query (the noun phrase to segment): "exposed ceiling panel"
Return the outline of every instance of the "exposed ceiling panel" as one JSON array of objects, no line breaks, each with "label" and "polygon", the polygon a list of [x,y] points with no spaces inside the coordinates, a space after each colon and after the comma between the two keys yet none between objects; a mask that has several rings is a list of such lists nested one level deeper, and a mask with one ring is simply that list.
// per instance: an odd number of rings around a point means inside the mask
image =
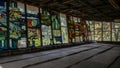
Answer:
[{"label": "exposed ceiling panel", "polygon": [[[56,11],[62,12],[67,14],[70,15],[74,15],[74,16],[83,18],[93,20],[101,20],[112,21],[117,18],[120,18],[120,8],[116,8],[118,9],[114,8],[114,7],[110,0],[26,0],[28,4],[34,5],[36,6],[40,5],[41,6],[49,7],[50,9],[54,9]],[[118,0],[113,0],[111,1],[115,1],[116,4],[120,7],[119,3],[120,1]],[[25,0],[20,0],[23,1]]]}]

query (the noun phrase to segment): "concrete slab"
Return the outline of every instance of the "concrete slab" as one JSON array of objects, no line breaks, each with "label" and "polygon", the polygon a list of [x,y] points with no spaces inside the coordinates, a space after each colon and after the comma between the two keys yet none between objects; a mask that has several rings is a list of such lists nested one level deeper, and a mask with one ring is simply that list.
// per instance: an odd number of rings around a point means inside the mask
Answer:
[{"label": "concrete slab", "polygon": [[120,68],[120,57],[118,57],[118,59],[108,68]]},{"label": "concrete slab", "polygon": [[[28,54],[15,56],[12,57],[0,58],[0,66],[4,68],[24,68],[22,67],[29,68],[89,68],[87,67],[92,68],[104,68],[109,66],[109,64],[110,64],[114,61],[117,56],[120,56],[120,48],[119,46],[112,48],[114,49],[109,49],[115,45],[103,44],[98,43],[94,43],[92,44],[87,44],[85,45],[72,47],[60,49],[52,50],[41,52]],[[114,68],[118,62],[119,65],[119,61],[115,61],[116,63],[109,67]]]},{"label": "concrete slab", "polygon": [[114,48],[104,53],[98,55],[90,59],[79,63],[74,65],[74,66],[68,68],[106,68],[114,61],[116,57],[120,56],[120,46],[119,48],[117,47]]},{"label": "concrete slab", "polygon": [[[59,57],[63,57],[70,54],[75,53],[75,52],[83,51],[83,50],[91,49],[92,48],[98,47],[102,45],[94,46],[91,45],[91,47],[88,45],[87,46],[89,46],[89,47],[85,47],[85,46],[79,46],[79,48],[76,48],[74,49],[74,48],[71,48],[69,49],[69,48],[65,51],[64,50],[60,50],[58,52],[55,53],[55,50],[52,51],[52,52],[47,52],[51,54],[47,54],[47,55],[40,55],[44,53],[40,53],[40,54],[39,53],[35,54],[38,55],[39,54],[40,56],[37,56],[37,57],[33,57],[34,58],[24,59],[24,60],[14,61],[14,62],[4,63],[4,64],[1,64],[3,66],[3,68],[20,68],[26,66],[26,65],[34,64],[38,62],[44,62],[44,61],[47,61],[52,59],[59,58]],[[31,53],[30,56],[34,56],[34,54],[32,55]],[[17,59],[22,56],[18,56]],[[29,56],[29,54],[27,56]],[[15,59],[16,57],[14,57]],[[53,53],[52,52],[53,52]],[[12,57],[13,58],[13,57]],[[24,58],[24,57],[23,57]]]},{"label": "concrete slab", "polygon": [[105,46],[98,48],[94,49],[84,52],[77,54],[66,57],[53,61],[41,64],[38,64],[27,67],[25,68],[49,68],[47,67],[52,68],[65,68],[79,61],[81,61],[91,56],[103,51],[112,47],[109,46]]},{"label": "concrete slab", "polygon": [[[58,53],[64,51],[68,51],[73,49],[77,49],[83,47],[88,46],[92,47],[91,43],[90,45],[87,44],[83,46],[82,45],[80,46],[72,47],[60,49],[52,50],[41,52],[28,54],[21,55],[15,56],[10,57],[0,58],[0,64],[13,61],[25,59],[30,58],[34,57],[32,58],[39,56],[46,55],[54,53]],[[97,45],[100,46],[102,45]]]}]

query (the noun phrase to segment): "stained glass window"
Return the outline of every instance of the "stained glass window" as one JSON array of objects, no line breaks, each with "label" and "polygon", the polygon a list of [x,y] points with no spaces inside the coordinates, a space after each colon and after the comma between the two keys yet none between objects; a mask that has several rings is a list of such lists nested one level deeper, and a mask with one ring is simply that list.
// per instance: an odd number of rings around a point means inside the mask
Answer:
[{"label": "stained glass window", "polygon": [[53,44],[52,34],[51,31],[52,33],[51,28],[51,23],[49,11],[48,13],[47,10],[43,10],[42,14],[41,15],[41,22],[42,28],[41,26],[42,32],[42,40],[43,46],[49,45]]},{"label": "stained glass window", "polygon": [[2,1],[0,1],[0,24],[4,26],[6,25],[6,2]]},{"label": "stained glass window", "polygon": [[53,13],[51,19],[52,17],[52,25],[53,35],[53,39],[55,44],[60,44],[62,42],[61,31],[60,21],[60,17],[58,13],[55,12]]},{"label": "stained glass window", "polygon": [[97,41],[101,41],[102,39],[102,22],[96,21],[95,24],[95,40]]},{"label": "stained glass window", "polygon": [[3,48],[7,48],[7,34],[8,36],[7,32],[7,28],[6,15],[6,2],[2,0],[0,2],[0,49]]},{"label": "stained glass window", "polygon": [[68,43],[68,31],[67,26],[66,15],[62,14],[60,14],[61,26],[62,38],[62,43]]},{"label": "stained glass window", "polygon": [[51,26],[42,25],[42,33],[43,39],[42,37],[43,45],[48,45],[52,44],[51,40],[52,41],[51,29],[50,31],[51,27]]},{"label": "stained glass window", "polygon": [[103,33],[103,41],[110,41],[110,32],[106,32],[108,31],[104,32]]},{"label": "stained glass window", "polygon": [[88,40],[92,40],[91,36],[92,37],[91,35],[90,26],[90,21],[86,21],[86,23],[88,26]]},{"label": "stained glass window", "polygon": [[111,38],[110,34],[111,36],[110,32],[111,28],[110,30],[110,22],[103,22],[103,41],[110,41],[110,36]]},{"label": "stained glass window", "polygon": [[9,15],[10,13],[10,21],[9,25],[10,24],[9,28],[10,30],[9,29],[10,35],[10,47],[13,48],[22,48],[26,47],[26,24],[24,20],[25,20],[25,13],[24,8],[24,4],[19,2],[11,2],[10,5],[9,9],[10,9]]},{"label": "stained glass window", "polygon": [[103,31],[110,31],[110,22],[103,22]]},{"label": "stained glass window", "polygon": [[91,33],[91,40],[95,40],[94,33],[95,27],[94,29],[95,25],[94,26],[95,22],[93,21],[89,21],[89,29]]},{"label": "stained glass window", "polygon": [[75,40],[76,42],[80,42],[80,36],[79,38],[80,34],[80,31],[79,26],[80,28],[79,23],[81,22],[78,22],[78,18],[74,17],[73,19],[75,23]]},{"label": "stained glass window", "polygon": [[70,16],[66,19],[68,20],[67,25],[68,23],[68,30],[69,38],[69,42],[75,42],[75,32],[74,27],[75,29],[74,24],[75,26],[73,19],[74,18]]},{"label": "stained glass window", "polygon": [[120,23],[111,23],[113,24],[112,27],[112,41],[120,41]]},{"label": "stained glass window", "polygon": [[27,6],[27,18],[28,32],[28,36],[29,46],[32,47],[37,47],[41,45],[40,38],[40,31],[41,33],[40,28],[40,23],[38,14],[39,12],[38,8],[34,6],[28,5]]}]

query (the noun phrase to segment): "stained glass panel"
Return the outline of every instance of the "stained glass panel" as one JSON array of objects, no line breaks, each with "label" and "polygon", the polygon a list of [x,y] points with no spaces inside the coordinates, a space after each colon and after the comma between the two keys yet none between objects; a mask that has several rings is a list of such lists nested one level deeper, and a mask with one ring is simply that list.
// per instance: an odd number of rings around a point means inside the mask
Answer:
[{"label": "stained glass panel", "polygon": [[13,48],[22,48],[26,47],[26,30],[25,15],[24,8],[24,4],[19,2],[18,3],[16,2],[11,2],[10,5],[9,9],[10,9],[9,15],[10,13],[10,27],[9,25],[10,31],[9,29],[10,35],[10,47]]},{"label": "stained glass panel", "polygon": [[111,23],[113,24],[112,29],[112,41],[120,41],[120,23]]},{"label": "stained glass panel", "polygon": [[2,0],[0,2],[0,49],[3,48],[7,48],[7,34],[8,36],[7,32],[7,28],[6,24],[7,26],[6,17],[6,2]]},{"label": "stained glass panel", "polygon": [[100,22],[96,21],[95,24],[95,40],[97,41],[101,41],[102,39],[102,22]]},{"label": "stained glass panel", "polygon": [[68,43],[68,32],[66,19],[66,15],[60,14],[61,26],[62,38],[62,43]]},{"label": "stained glass panel", "polygon": [[28,32],[28,36],[29,46],[32,47],[37,47],[41,45],[40,38],[40,31],[41,33],[40,28],[40,23],[38,14],[39,12],[38,8],[34,6],[28,5],[27,6],[27,18]]},{"label": "stained glass panel", "polygon": [[56,44],[60,44],[62,42],[61,31],[60,21],[60,17],[58,13],[54,13],[53,15],[52,13],[52,23],[53,35],[54,43]]},{"label": "stained glass panel", "polygon": [[52,33],[51,28],[51,23],[50,16],[49,12],[45,11],[41,12],[45,14],[41,14],[41,22],[42,28],[41,26],[42,32],[42,40],[43,46],[50,45],[54,44],[53,43],[52,35],[51,31]]}]

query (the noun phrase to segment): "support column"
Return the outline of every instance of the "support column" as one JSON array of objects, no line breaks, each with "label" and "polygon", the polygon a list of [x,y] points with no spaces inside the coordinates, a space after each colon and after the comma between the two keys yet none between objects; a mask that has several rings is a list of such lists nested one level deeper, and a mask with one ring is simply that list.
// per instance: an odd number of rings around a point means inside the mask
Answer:
[{"label": "support column", "polygon": [[26,41],[27,49],[29,47],[28,40],[28,31],[27,18],[27,3],[26,5],[27,0],[24,0],[24,4],[25,12],[25,18],[26,30]]},{"label": "support column", "polygon": [[41,46],[43,46],[42,37],[42,33],[41,22],[41,15],[40,10],[41,10],[39,6],[39,10],[38,17],[39,15],[39,20],[40,26],[39,24],[40,28],[40,40]]},{"label": "support column", "polygon": [[94,41],[96,41],[95,38],[95,21],[93,21],[94,27]]},{"label": "support column", "polygon": [[62,31],[61,24],[60,13],[59,11],[58,19],[60,27],[60,31],[61,39],[61,44],[63,44],[62,35]]},{"label": "support column", "polygon": [[102,35],[101,33],[101,39],[102,37],[101,41],[103,41],[103,21],[102,23],[102,29],[101,27],[102,33],[101,31]]},{"label": "support column", "polygon": [[68,36],[68,43],[71,43],[70,40],[69,34],[70,36],[69,29],[68,25],[69,27],[68,22],[68,15],[66,15],[66,20],[67,24],[66,22],[67,26]]},{"label": "support column", "polygon": [[51,23],[51,28],[52,40],[53,45],[55,45],[54,40],[53,30],[52,19],[52,14],[51,10],[49,10]]},{"label": "support column", "polygon": [[112,21],[110,24],[110,41],[112,41]]},{"label": "support column", "polygon": [[7,20],[6,18],[7,22],[7,47],[5,47],[5,49],[9,49],[10,48],[10,44],[9,39],[10,39],[9,26],[10,26],[9,21],[9,16],[10,18],[9,13],[10,0],[6,0],[7,3],[6,6],[7,15],[6,13],[7,17]]}]

